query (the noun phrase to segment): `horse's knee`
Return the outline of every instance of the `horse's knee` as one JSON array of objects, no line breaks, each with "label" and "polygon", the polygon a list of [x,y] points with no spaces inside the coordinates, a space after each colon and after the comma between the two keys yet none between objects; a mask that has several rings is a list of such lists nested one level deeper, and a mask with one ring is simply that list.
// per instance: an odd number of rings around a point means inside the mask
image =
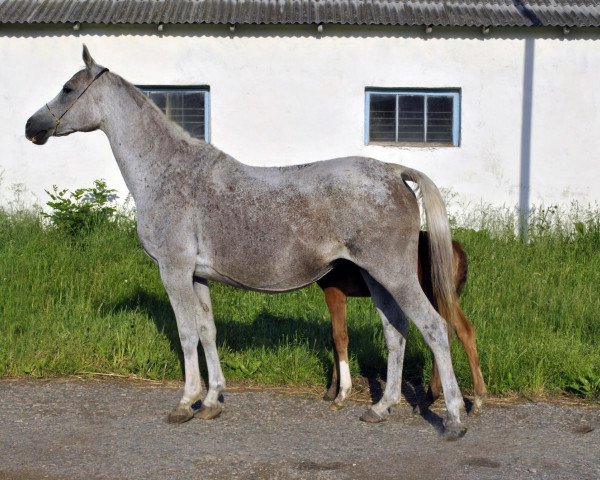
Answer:
[{"label": "horse's knee", "polygon": [[386,344],[388,351],[388,356],[403,359],[406,345],[405,338],[401,336],[395,337],[386,342]]},{"label": "horse's knee", "polygon": [[186,354],[193,353],[197,348],[199,339],[198,335],[190,332],[186,332],[185,330],[180,329],[179,334],[180,341],[181,347],[185,355]]},{"label": "horse's knee", "polygon": [[198,331],[199,337],[202,343],[209,342],[215,342],[216,340],[216,328],[205,325],[200,325],[198,329]]}]

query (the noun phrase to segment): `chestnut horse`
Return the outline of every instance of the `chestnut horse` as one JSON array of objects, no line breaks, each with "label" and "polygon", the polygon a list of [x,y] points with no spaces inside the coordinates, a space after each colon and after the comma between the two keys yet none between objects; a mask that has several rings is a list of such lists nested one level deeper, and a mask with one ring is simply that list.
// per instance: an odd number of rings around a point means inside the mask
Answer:
[{"label": "chestnut horse", "polygon": [[[371,295],[358,267],[349,262],[339,264],[329,273],[317,282],[324,292],[327,305],[331,316],[334,351],[334,359],[331,384],[324,397],[325,400],[333,400],[332,408],[337,409],[342,408],[351,390],[351,380],[348,361],[348,340],[346,310],[347,297],[367,297]],[[474,326],[461,309],[458,303],[454,303],[456,315],[449,315],[450,325],[457,335],[468,357],[474,389],[474,398],[472,413],[479,413],[487,392],[483,378],[476,343],[476,334]],[[429,245],[429,238],[427,232],[421,231],[419,235],[418,262],[418,277],[422,288],[434,307],[438,308],[431,284]],[[454,287],[458,298],[467,279],[467,257],[460,243],[453,240],[453,263],[452,267]],[[438,371],[434,360],[428,397],[432,403],[441,395],[441,385]]]}]

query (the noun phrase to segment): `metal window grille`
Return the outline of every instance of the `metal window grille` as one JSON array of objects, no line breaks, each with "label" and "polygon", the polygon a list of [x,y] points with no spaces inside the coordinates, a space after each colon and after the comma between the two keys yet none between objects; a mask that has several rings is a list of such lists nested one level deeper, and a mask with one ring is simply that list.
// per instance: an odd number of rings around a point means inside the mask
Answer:
[{"label": "metal window grille", "polygon": [[207,87],[174,87],[152,86],[138,86],[139,89],[155,103],[168,118],[176,123],[186,130],[192,137],[210,142],[209,129],[209,91]]},{"label": "metal window grille", "polygon": [[458,90],[433,90],[423,91],[401,90],[366,90],[366,100],[365,143],[382,143],[443,145],[458,146],[459,140],[460,100],[460,94]]}]

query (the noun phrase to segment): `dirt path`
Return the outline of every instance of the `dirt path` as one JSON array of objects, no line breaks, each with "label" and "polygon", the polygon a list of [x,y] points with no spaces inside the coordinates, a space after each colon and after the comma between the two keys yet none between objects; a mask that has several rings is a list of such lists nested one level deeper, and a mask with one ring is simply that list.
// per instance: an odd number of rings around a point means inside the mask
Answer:
[{"label": "dirt path", "polygon": [[285,395],[268,391],[227,393],[224,414],[214,421],[193,420],[183,425],[169,425],[163,421],[166,414],[179,398],[180,389],[167,385],[73,379],[68,381],[0,380],[0,479],[187,479],[213,478],[266,479],[434,479],[438,478],[469,479],[515,478],[534,479],[600,479],[600,409],[539,403],[489,406],[480,417],[466,419],[469,430],[464,438],[456,442],[444,442],[439,435],[440,412],[422,416],[412,414],[408,406],[399,406],[387,423],[373,425],[357,420],[366,405],[354,403],[341,412],[330,412],[327,403],[313,398]]}]

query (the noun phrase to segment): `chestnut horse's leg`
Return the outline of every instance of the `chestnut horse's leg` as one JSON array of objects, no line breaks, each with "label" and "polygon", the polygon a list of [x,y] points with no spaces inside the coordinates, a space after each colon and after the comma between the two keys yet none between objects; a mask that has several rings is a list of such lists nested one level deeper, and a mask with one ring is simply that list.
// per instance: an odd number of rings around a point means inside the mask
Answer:
[{"label": "chestnut horse's leg", "polygon": [[457,305],[457,312],[458,322],[454,327],[457,335],[467,355],[472,376],[474,392],[474,403],[472,411],[475,414],[480,413],[484,399],[487,393],[481,370],[479,357],[476,345],[476,333],[473,325],[464,314],[461,309]]},{"label": "chestnut horse's leg", "polygon": [[332,341],[333,345],[333,361],[331,377],[330,385],[323,396],[323,400],[332,401],[336,398],[339,387],[339,360],[336,346],[334,341]]},{"label": "chestnut horse's leg", "polygon": [[[465,315],[458,305],[456,307],[455,321],[452,326],[467,355],[472,377],[474,392],[474,401],[471,413],[476,414],[480,413],[487,391],[481,370],[479,357],[476,345],[476,334],[474,326]],[[430,387],[428,394],[430,401],[433,402],[441,395],[441,385],[437,368],[434,361],[431,378]]]},{"label": "chestnut horse's leg", "polygon": [[324,398],[330,400],[335,398],[331,408],[337,409],[343,407],[345,400],[349,396],[352,384],[349,368],[348,355],[348,345],[347,320],[346,312],[347,298],[345,293],[340,289],[336,287],[328,287],[324,289],[326,303],[331,314],[332,326],[332,331],[334,347],[334,363],[332,375],[331,385]]},{"label": "chestnut horse's leg", "polygon": [[[455,311],[450,320],[451,326],[456,333],[467,355],[471,372],[475,397],[471,413],[476,414],[480,412],[487,392],[480,366],[480,362],[476,344],[476,334],[474,326],[464,313],[458,304],[455,304]],[[467,276],[467,260],[466,255],[460,243],[453,241],[453,263],[455,288],[458,296],[462,290]],[[432,403],[440,397],[442,389],[438,371],[434,359],[428,395],[428,400]],[[427,296],[431,299],[430,280],[426,278],[428,269],[423,269],[421,282]],[[419,259],[421,268],[422,258],[427,252],[419,250]],[[422,231],[421,241],[426,240],[426,236]],[[448,334],[451,336],[451,329]]]}]

